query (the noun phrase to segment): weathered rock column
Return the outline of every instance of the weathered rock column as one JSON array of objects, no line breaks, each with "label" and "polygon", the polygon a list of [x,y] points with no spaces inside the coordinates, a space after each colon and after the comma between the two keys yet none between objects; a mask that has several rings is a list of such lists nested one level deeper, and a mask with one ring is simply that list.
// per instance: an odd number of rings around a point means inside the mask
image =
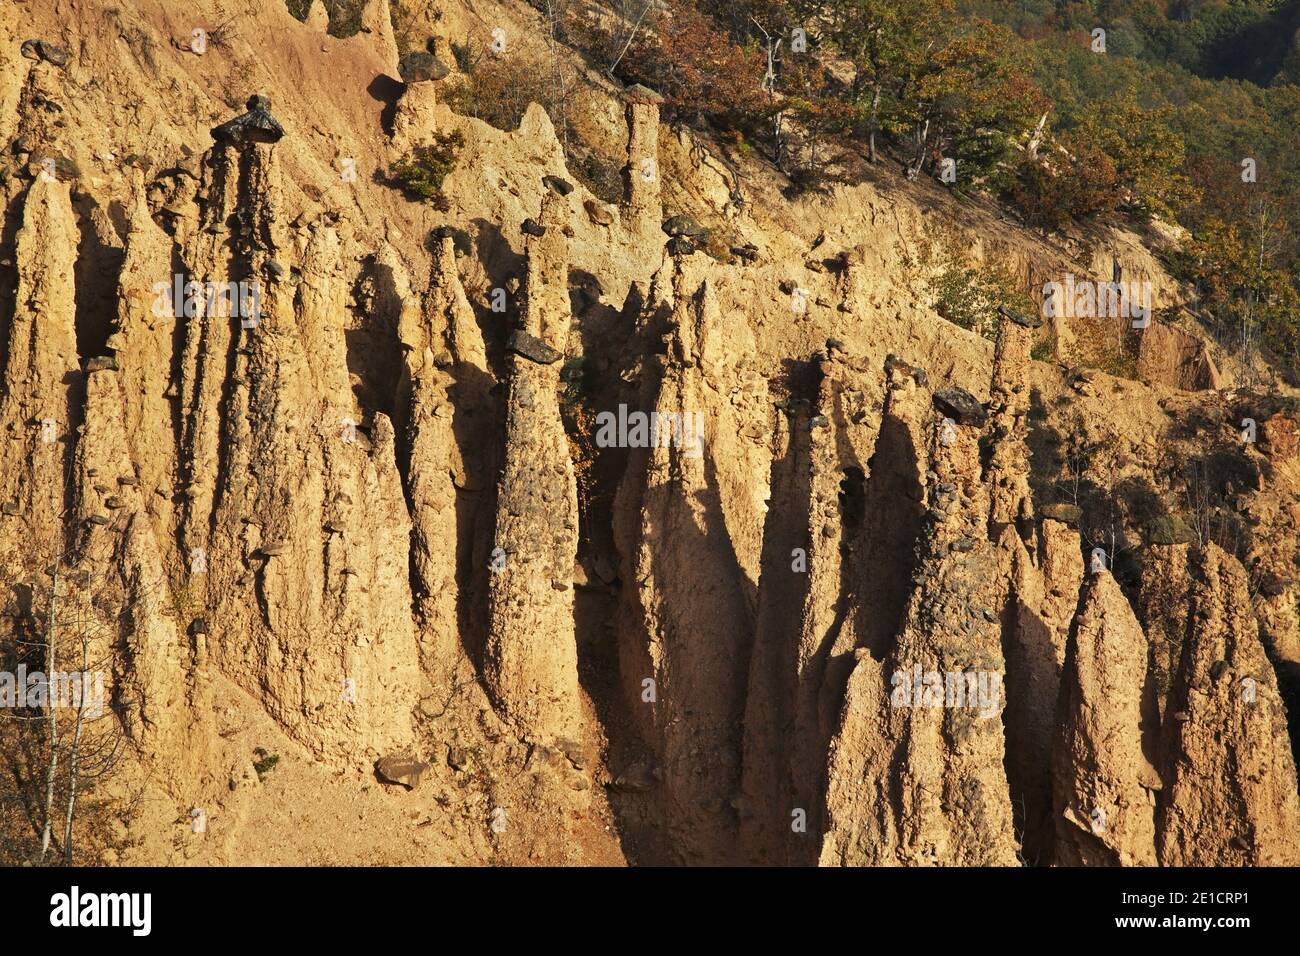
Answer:
[{"label": "weathered rock column", "polygon": [[662,783],[652,796],[667,827],[666,839],[684,862],[719,862],[734,858],[745,691],[754,626],[754,585],[746,571],[751,559],[745,546],[760,537],[762,515],[752,490],[765,487],[771,471],[770,451],[749,436],[765,434],[767,409],[740,361],[753,337],[743,314],[723,314],[707,279],[698,284],[682,270],[691,266],[679,259],[673,276],[672,319],[663,340],[665,353],[645,356],[638,424],[628,424],[625,444],[631,448],[617,507],[624,515],[636,515],[620,545],[625,549],[623,609],[620,631],[622,676],[632,712],[659,760]]},{"label": "weathered rock column", "polygon": [[1235,558],[1211,543],[1193,559],[1191,626],[1165,715],[1161,767],[1167,790],[1157,821],[1158,857],[1162,866],[1297,865],[1300,861],[1300,800],[1284,711],[1275,676],[1258,636],[1258,626],[1250,603],[1246,571]]},{"label": "weathered rock column", "polygon": [[[413,515],[412,568],[420,627],[423,669],[437,688],[444,691],[466,675],[456,676],[463,657],[457,641],[461,595],[457,573],[459,555],[467,550],[465,537],[472,537],[474,525],[459,518],[458,489],[478,482],[468,480],[467,452],[458,441],[457,419],[476,411],[493,381],[488,370],[483,341],[458,275],[453,238],[449,235],[438,239],[429,290],[425,297],[421,319],[403,331],[411,413],[406,427],[407,491]],[[477,429],[491,429],[492,421],[476,421]]]},{"label": "weathered rock column", "polygon": [[632,232],[658,231],[662,220],[661,186],[658,153],[659,112],[663,97],[638,83],[627,89],[624,94],[629,137],[625,173],[625,223]]},{"label": "weathered rock column", "polygon": [[18,567],[38,566],[43,570],[61,551],[69,443],[80,413],[77,405],[80,364],[76,348],[74,266],[79,237],[67,182],[38,175],[24,198],[21,228],[15,237],[18,280],[4,372],[4,395],[0,402],[0,498],[0,561],[16,557]]},{"label": "weathered rock column", "polygon": [[528,262],[522,327],[510,338],[510,381],[507,401],[505,464],[498,483],[495,546],[490,564],[489,623],[483,670],[488,690],[505,719],[523,736],[554,741],[577,740],[581,732],[581,711],[573,601],[573,569],[578,547],[578,507],[576,478],[559,405],[560,370],[570,322],[567,294],[567,243],[562,228],[568,214],[561,196],[546,194],[540,223],[526,224]]},{"label": "weathered rock column", "polygon": [[1083,605],[1075,624],[1063,674],[1053,764],[1054,811],[1056,826],[1055,864],[1071,866],[1155,865],[1155,796],[1161,781],[1150,759],[1156,745],[1154,703],[1147,681],[1147,641],[1124,595],[1108,570],[1092,574],[1084,590]]},{"label": "weathered rock column", "polygon": [[1004,766],[1005,751],[1001,715],[1004,704],[1001,631],[994,603],[1004,590],[997,580],[998,559],[987,539],[988,488],[980,479],[979,436],[986,414],[971,395],[952,388],[934,394],[937,413],[931,412],[929,522],[922,542],[923,555],[896,648],[885,661],[877,661],[864,647],[848,684],[841,727],[830,751],[827,796],[828,829],[820,858],[824,865],[1016,865],[1018,848],[1013,834],[1011,801]]},{"label": "weathered rock column", "polygon": [[[908,369],[900,363],[893,371],[880,422],[867,414],[879,376],[879,367],[866,367],[832,341],[821,355],[817,402],[804,426],[808,429],[807,587],[792,652],[785,662],[793,680],[792,731],[783,745],[790,802],[781,808],[790,864],[810,864],[817,859],[829,746],[840,724],[841,707],[857,649],[893,643],[910,586],[910,565],[905,559],[892,566],[902,571],[902,583],[889,570],[876,574],[876,557],[920,506],[916,499],[890,503],[890,515],[874,513],[872,496],[907,495],[906,480],[895,481],[911,469],[920,482],[926,467],[902,448],[912,436],[920,441],[909,450],[925,446],[921,433],[929,405]],[[806,814],[806,831],[792,827],[795,810]],[[915,542],[915,528],[905,546],[910,550]]]},{"label": "weathered rock column", "polygon": [[[129,452],[158,535],[166,541],[175,531],[171,489],[176,461],[175,435],[172,426],[172,403],[167,396],[171,382],[176,320],[173,310],[166,308],[174,291],[171,239],[150,218],[142,176],[136,174],[133,185],[134,199],[129,215],[129,231],[119,283],[119,300],[115,330],[106,343],[115,354],[122,394],[122,418]],[[159,282],[166,282],[168,294],[160,297],[155,290]]]},{"label": "weathered rock column", "polygon": [[1041,325],[1041,319],[1025,317],[1003,308],[995,347],[991,388],[991,437],[993,448],[988,473],[990,484],[990,539],[997,543],[1003,528],[1014,525],[1023,530],[1021,537],[1029,543],[1033,515],[1029,476],[1028,450],[1025,441],[1029,396],[1026,380],[1033,338],[1033,330]]},{"label": "weathered rock column", "polygon": [[792,400],[778,417],[771,485],[772,510],[768,512],[753,650],[748,678],[743,724],[740,835],[747,852],[747,863],[785,863],[785,847],[790,829],[790,780],[789,769],[795,695],[792,665],[810,580],[809,565],[808,505],[810,488],[809,449],[809,402]]},{"label": "weathered rock column", "polygon": [[[182,787],[194,783],[210,750],[216,750],[211,688],[200,673],[200,652],[205,643],[201,619],[177,621],[172,586],[165,573],[160,546],[146,510],[158,498],[138,480],[123,425],[120,373],[104,360],[93,360],[87,378],[85,420],[76,451],[76,512],[79,522],[77,570],[87,576],[77,596],[82,632],[92,640],[90,658],[95,668],[112,664],[112,699],[120,701],[124,730],[143,756],[153,761],[153,772],[164,781]],[[87,732],[100,731],[94,720]]]},{"label": "weathered rock column", "polygon": [[[1050,861],[1054,829],[1052,821],[1051,758],[1060,675],[1070,623],[1076,611],[1081,570],[1077,538],[1061,527],[1036,531],[1029,480],[1030,467],[1027,441],[1029,400],[1028,375],[1033,338],[1043,319],[1001,308],[990,389],[989,462],[985,475],[989,488],[988,534],[998,558],[996,610],[1001,615],[1006,663],[1006,708],[1007,772],[1018,817],[1024,858],[1032,865]],[[1049,556],[1054,573],[1065,577],[1047,582],[1039,561]],[[1063,585],[1069,597],[1064,608],[1052,597],[1051,588]]]},{"label": "weathered rock column", "polygon": [[203,546],[207,571],[190,579],[205,582],[211,663],[259,701],[284,730],[319,756],[350,762],[410,744],[419,665],[409,577],[410,518],[397,469],[394,431],[388,418],[377,411],[365,422],[350,387],[342,323],[348,290],[355,281],[345,231],[318,221],[309,240],[284,221],[275,143],[285,134],[265,97],[254,96],[245,114],[215,128],[213,211],[203,251],[204,263],[227,269],[218,282],[245,282],[240,313],[208,315],[191,327],[183,373],[188,419],[184,449],[198,471],[187,490],[191,507],[183,529],[188,547]]},{"label": "weathered rock column", "polygon": [[435,85],[451,73],[448,62],[434,52],[424,51],[413,51],[402,56],[398,64],[398,72],[406,88],[398,102],[393,121],[393,142],[400,148],[408,149],[419,144],[418,140],[433,133],[436,128],[434,117],[437,100]]}]

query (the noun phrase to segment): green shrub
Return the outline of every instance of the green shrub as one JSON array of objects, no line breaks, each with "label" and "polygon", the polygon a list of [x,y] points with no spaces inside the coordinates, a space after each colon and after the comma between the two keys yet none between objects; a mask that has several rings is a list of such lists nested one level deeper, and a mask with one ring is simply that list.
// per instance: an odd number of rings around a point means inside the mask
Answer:
[{"label": "green shrub", "polygon": [[589,370],[586,365],[585,356],[575,356],[567,360],[561,370],[561,402],[568,407],[581,403],[586,386]]},{"label": "green shrub", "polygon": [[623,166],[621,162],[607,158],[595,150],[588,148],[580,158],[569,164],[569,170],[591,193],[606,203],[616,205],[623,200]]},{"label": "green shrub", "polygon": [[932,300],[936,311],[945,319],[968,330],[974,331],[991,341],[996,338],[999,306],[1024,314],[1034,314],[1038,309],[1015,276],[1002,267],[975,263],[953,243],[943,243],[937,250],[931,247],[922,251],[921,264],[932,269],[926,281],[926,292]]},{"label": "green shrub", "polygon": [[257,774],[260,782],[278,763],[280,758],[278,754],[270,754],[262,748],[256,748],[255,753],[261,758],[254,763],[254,769]]},{"label": "green shrub", "polygon": [[464,138],[458,129],[446,134],[434,134],[434,143],[417,146],[408,154],[390,167],[387,174],[390,183],[402,189],[410,198],[429,201],[437,208],[444,211],[447,207],[445,198],[440,192],[446,177],[455,167],[459,151],[464,144]]},{"label": "green shrub", "polygon": [[[352,37],[360,31],[362,17],[368,0],[322,0],[328,15],[328,33],[332,36],[341,38]],[[305,22],[309,14],[312,0],[286,0],[286,5],[289,12],[295,19]]]},{"label": "green shrub", "polygon": [[534,102],[542,103],[558,132],[566,122],[561,103],[556,102],[546,76],[539,67],[520,69],[517,62],[485,54],[474,60],[466,47],[452,46],[461,74],[451,81],[440,94],[444,103],[457,114],[477,118],[500,130],[511,131],[517,128],[529,105]]}]

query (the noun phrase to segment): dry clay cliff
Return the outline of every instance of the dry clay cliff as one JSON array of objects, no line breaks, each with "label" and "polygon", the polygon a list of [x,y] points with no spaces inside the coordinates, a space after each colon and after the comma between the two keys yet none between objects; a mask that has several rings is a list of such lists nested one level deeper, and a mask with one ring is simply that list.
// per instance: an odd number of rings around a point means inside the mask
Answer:
[{"label": "dry clay cliff", "polygon": [[[512,132],[458,116],[439,102],[437,81],[401,84],[387,2],[371,2],[357,37],[328,37],[320,4],[299,24],[279,3],[27,0],[0,14],[0,376],[0,593],[6,637],[47,634],[74,615],[108,673],[110,712],[86,732],[121,736],[123,756],[86,798],[78,859],[151,863],[776,863],[842,865],[1271,865],[1300,863],[1300,803],[1286,705],[1300,687],[1300,587],[1295,570],[1300,468],[1295,416],[1274,392],[1229,388],[1206,343],[1158,321],[1135,344],[1141,381],[1080,368],[1071,327],[1001,315],[995,344],[942,320],[917,289],[909,252],[940,230],[1035,285],[1058,274],[1142,276],[1178,297],[1157,256],[1132,234],[1108,230],[1087,247],[1039,241],[987,208],[888,178],[790,201],[756,161],[725,163],[695,134],[661,125],[652,93],[621,90],[568,61],[591,130],[626,158],[626,195],[609,205],[578,183],[547,113],[534,105]],[[437,132],[465,137],[441,210],[409,200],[371,175]],[[1051,493],[1071,467],[1074,481],[1106,493],[1140,483],[1165,510],[1153,526],[1125,520],[1097,556],[1081,508]],[[175,279],[257,291],[257,316],[156,307]],[[539,28],[525,5],[445,4],[441,40],[501,25],[523,37]],[[721,225],[737,251],[727,262],[664,232],[673,214]],[[22,796],[40,779],[40,748],[6,736],[4,787]],[[600,441],[598,421],[658,412],[658,436]],[[234,17],[243,29],[199,55],[175,40]],[[1169,460],[1207,462],[1196,501],[1171,476]],[[12,847],[32,852],[32,812],[2,817]],[[1061,450],[1074,433],[1108,443],[1106,461]],[[1248,534],[1214,534],[1208,498]],[[1260,422],[1257,442],[1238,438],[1243,416]],[[1030,359],[1049,334],[1060,361]],[[702,441],[675,441],[698,419]]]}]

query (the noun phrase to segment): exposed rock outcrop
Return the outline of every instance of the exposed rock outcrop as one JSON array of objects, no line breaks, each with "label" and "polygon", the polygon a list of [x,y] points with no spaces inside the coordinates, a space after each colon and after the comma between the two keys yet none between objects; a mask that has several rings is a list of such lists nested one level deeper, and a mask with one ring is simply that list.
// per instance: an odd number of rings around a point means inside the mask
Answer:
[{"label": "exposed rock outcrop", "polygon": [[1026,552],[1014,531],[1004,529],[1001,539],[1012,556],[1011,587],[1003,619],[1004,647],[1007,659],[1006,696],[1007,771],[1022,837],[1022,854],[1029,865],[1044,865],[1051,860],[1054,832],[1051,777],[1053,742],[1057,729],[1056,709],[1070,628],[1076,613],[1084,571],[1078,532],[1061,522],[1047,519],[1038,527],[1038,553]]},{"label": "exposed rock outcrop", "polygon": [[662,214],[658,144],[659,108],[663,97],[643,86],[633,85],[625,93],[628,132],[624,221],[630,230],[641,233],[658,232]]},{"label": "exposed rock outcrop", "polygon": [[[258,29],[212,31],[200,57],[166,3],[76,3],[81,29],[64,22],[67,3],[0,9],[0,145],[0,675],[57,653],[103,669],[111,708],[90,734],[122,737],[122,764],[84,797],[109,827],[78,825],[76,863],[753,863],[882,865],[1296,863],[1295,761],[1300,656],[1294,529],[1300,518],[1300,441],[1290,384],[1214,394],[1228,349],[1198,337],[1194,316],[1138,331],[1053,312],[1051,327],[1006,308],[965,328],[943,319],[932,279],[950,266],[1010,272],[1029,293],[1069,275],[1152,283],[1166,315],[1193,292],[1167,273],[1162,227],[1140,237],[1098,219],[1084,249],[1064,231],[1047,241],[979,204],[877,167],[865,181],[800,191],[758,151],[732,147],[715,126],[660,125],[661,96],[592,69],[529,4],[355,4],[361,32],[342,38],[339,6],[249,1]],[[39,807],[43,722],[0,720],[0,807]],[[494,79],[540,66],[563,94],[518,109],[516,83],[496,111],[480,109]],[[32,860],[32,813],[0,813],[0,862]],[[499,26],[481,73],[459,72],[450,43]],[[1085,545],[1104,534],[1115,568],[1084,579]],[[444,146],[423,190],[401,189],[431,143]],[[1164,716],[1155,775],[1150,763],[1154,693]],[[1231,540],[1238,558],[1176,541]],[[1244,415],[1258,422],[1257,442],[1237,436]],[[244,79],[266,92],[227,99]],[[396,35],[390,16],[423,18]]]},{"label": "exposed rock outcrop", "polygon": [[1004,669],[998,613],[997,558],[987,538],[989,490],[980,478],[978,430],[966,425],[945,426],[939,413],[930,413],[928,513],[916,583],[895,648],[882,663],[861,649],[846,693],[840,729],[831,749],[826,801],[829,827],[821,853],[822,864],[897,865],[1014,865],[1018,849],[1012,830],[1012,809],[1005,772],[1002,724]]},{"label": "exposed rock outcrop", "polygon": [[1300,859],[1300,800],[1297,796],[1295,764],[1287,742],[1285,717],[1274,674],[1258,638],[1258,626],[1250,610],[1245,572],[1237,561],[1212,543],[1193,558],[1190,627],[1165,715],[1162,766],[1166,789],[1158,820],[1158,858],[1164,866],[1295,865]]},{"label": "exposed rock outcrop", "polygon": [[[8,330],[3,398],[0,402],[0,426],[5,430],[0,452],[0,500],[10,506],[0,518],[0,559],[13,569],[28,563],[46,567],[63,553],[63,515],[70,492],[67,479],[71,443],[81,416],[81,373],[73,321],[76,311],[73,275],[79,235],[66,183],[39,177],[30,186],[23,202],[22,225],[16,236],[17,285],[14,314]],[[45,550],[41,554],[26,550],[35,543]]]},{"label": "exposed rock outcrop", "polygon": [[[485,483],[482,469],[476,466],[487,457],[467,435],[494,434],[496,423],[485,411],[486,394],[494,381],[488,368],[482,337],[458,277],[453,238],[439,239],[434,269],[420,319],[398,329],[405,352],[405,388],[400,390],[399,407],[409,403],[409,419],[406,427],[407,491],[412,513],[412,580],[420,618],[421,665],[435,687],[444,690],[452,685],[463,661],[462,609],[478,606],[476,585],[483,580],[486,567],[481,560],[470,569],[478,538],[490,534],[488,515],[476,506]],[[410,290],[397,262],[391,264],[397,294]],[[473,417],[467,429],[463,419]]]},{"label": "exposed rock outcrop", "polygon": [[[497,487],[497,514],[489,598],[489,628],[484,658],[484,676],[493,699],[520,733],[543,739],[576,739],[582,734],[573,607],[573,571],[578,545],[578,512],[576,480],[559,404],[560,363],[541,364],[514,352],[509,358],[510,375],[506,405],[504,466]],[[567,293],[566,240],[558,224],[565,200],[549,191],[543,201],[542,224],[555,226],[528,240],[522,330],[562,354],[566,345],[570,321]]]},{"label": "exposed rock outcrop", "polygon": [[630,430],[625,442],[634,447],[615,508],[621,513],[626,590],[620,639],[623,677],[629,702],[661,763],[664,781],[659,799],[674,827],[670,838],[684,859],[728,858],[734,845],[735,801],[740,792],[740,732],[753,631],[761,529],[766,505],[754,492],[765,486],[770,467],[765,404],[757,381],[738,360],[750,333],[743,315],[722,316],[708,282],[693,290],[681,269],[673,278],[672,319],[665,340],[667,354],[646,356],[641,406],[654,414],[637,438]]},{"label": "exposed rock outcrop", "polygon": [[[406,560],[410,524],[397,470],[393,429],[387,417],[375,412],[368,428],[349,388],[339,304],[347,286],[340,266],[342,239],[326,225],[306,242],[296,291],[285,263],[293,251],[287,226],[277,214],[280,190],[274,147],[254,144],[236,153],[218,144],[208,162],[211,212],[192,259],[196,273],[220,290],[229,288],[229,276],[241,276],[237,312],[206,310],[189,325],[182,375],[182,444],[190,467],[182,531],[188,552],[204,555],[207,613],[214,659],[224,672],[261,699],[286,730],[317,752],[336,756],[385,750],[409,741],[416,693],[417,655]],[[220,240],[228,217],[234,230],[229,246]]]},{"label": "exposed rock outcrop", "polygon": [[1055,863],[1060,866],[1155,865],[1155,797],[1162,784],[1151,760],[1155,753],[1157,727],[1153,691],[1147,677],[1147,642],[1123,593],[1108,570],[1090,575],[1072,633],[1062,678],[1053,773],[1056,830]]}]

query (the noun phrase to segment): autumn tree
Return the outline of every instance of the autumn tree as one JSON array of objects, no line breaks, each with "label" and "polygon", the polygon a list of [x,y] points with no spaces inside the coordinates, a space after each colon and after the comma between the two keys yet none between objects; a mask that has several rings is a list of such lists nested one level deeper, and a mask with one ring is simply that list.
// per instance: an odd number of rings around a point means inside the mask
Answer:
[{"label": "autumn tree", "polygon": [[860,107],[869,160],[877,160],[877,137],[882,127],[882,115],[895,110],[904,94],[915,87],[914,80],[940,44],[944,17],[952,12],[953,0],[830,0],[817,11],[822,17],[820,28],[822,35],[849,63],[853,71],[847,97]]},{"label": "autumn tree", "polygon": [[740,47],[713,19],[684,0],[670,0],[666,11],[637,31],[614,71],[623,82],[646,84],[665,97],[663,113],[670,120],[690,122],[709,121],[723,130],[753,131],[771,111],[762,86],[766,70],[765,58],[757,49]]},{"label": "autumn tree", "polygon": [[895,134],[910,141],[909,176],[915,176],[944,156],[956,159],[962,182],[978,184],[1000,170],[1010,157],[1015,137],[1032,129],[1047,106],[1044,96],[1014,58],[1015,40],[1005,29],[986,21],[974,21],[949,38],[899,90],[897,106],[888,124]]},{"label": "autumn tree", "polygon": [[1221,335],[1229,336],[1249,371],[1253,372],[1255,349],[1260,342],[1294,367],[1300,366],[1300,295],[1294,273],[1279,255],[1290,235],[1290,226],[1280,215],[1277,205],[1262,194],[1244,208],[1233,223],[1213,218],[1198,231],[1189,246],[1193,274],[1204,306]]},{"label": "autumn tree", "polygon": [[1148,109],[1140,105],[1135,91],[1130,90],[1116,99],[1095,102],[1087,109],[1074,136],[1079,141],[1093,144],[1111,158],[1116,170],[1121,205],[1135,212],[1172,219],[1195,197],[1193,187],[1184,170],[1185,146],[1183,139],[1171,126],[1172,110],[1167,107]]},{"label": "autumn tree", "polygon": [[1007,197],[1020,211],[1028,222],[1049,231],[1059,230],[1070,222],[1084,220],[1114,209],[1118,200],[1118,176],[1111,158],[1096,144],[1067,135],[1061,138],[1049,137],[1037,155],[1026,155],[1020,164],[1014,184],[1008,190]]}]

